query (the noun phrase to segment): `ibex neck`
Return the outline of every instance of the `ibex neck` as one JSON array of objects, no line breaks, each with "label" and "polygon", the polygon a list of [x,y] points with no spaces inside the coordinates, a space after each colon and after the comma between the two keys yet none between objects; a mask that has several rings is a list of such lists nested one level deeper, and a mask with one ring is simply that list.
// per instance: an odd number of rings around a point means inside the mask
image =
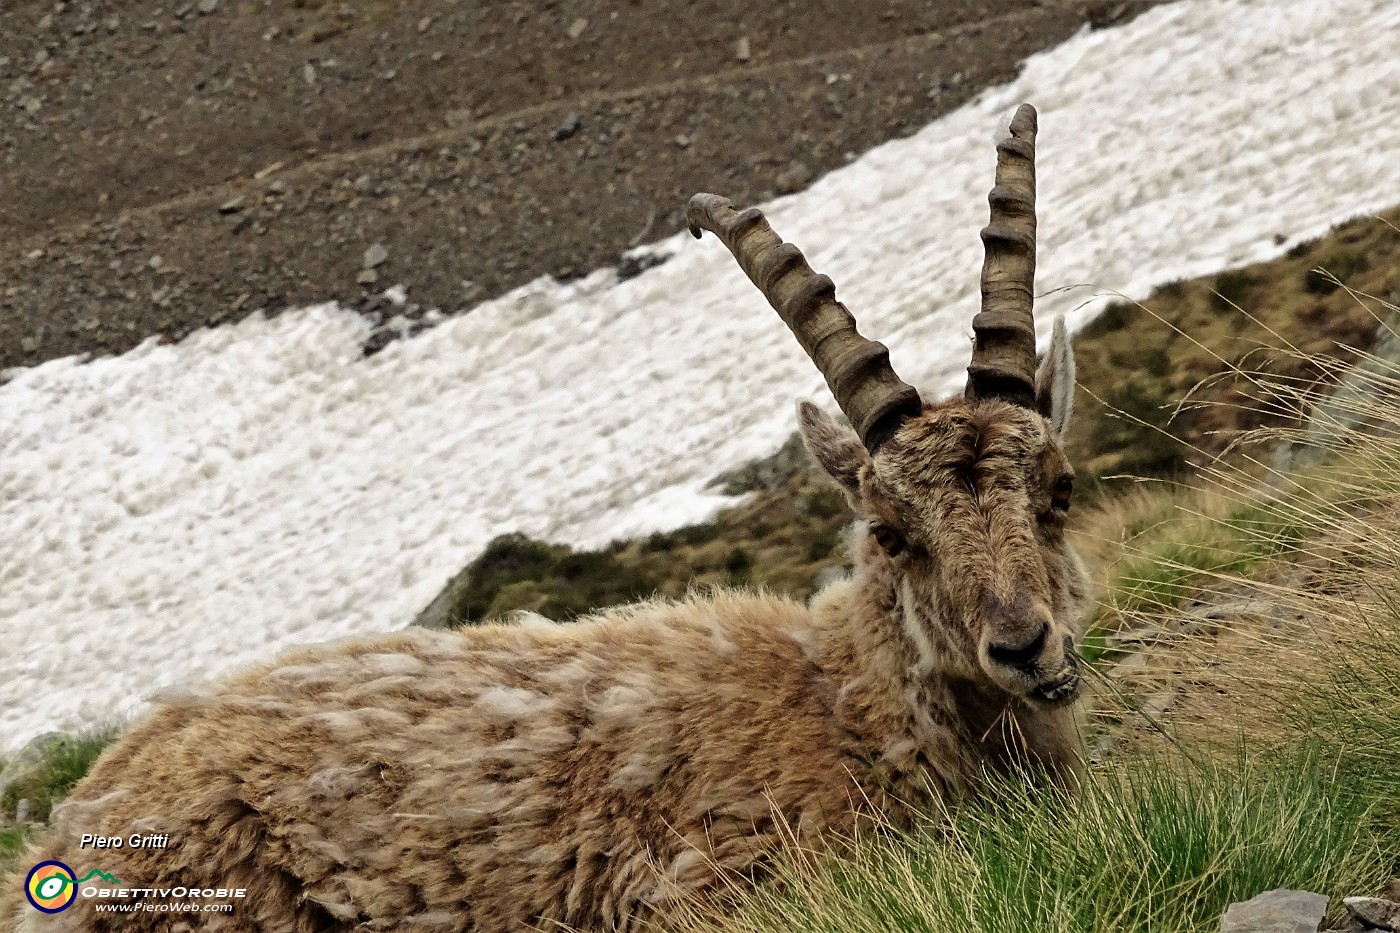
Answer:
[{"label": "ibex neck", "polygon": [[935,796],[945,800],[962,795],[978,772],[976,740],[959,720],[958,709],[942,671],[929,669],[926,659],[906,631],[898,596],[891,587],[869,578],[835,583],[814,597],[812,607],[818,630],[818,650],[821,664],[838,686],[836,715],[842,726],[860,747],[855,754],[870,766],[869,779],[880,789],[911,802]]}]

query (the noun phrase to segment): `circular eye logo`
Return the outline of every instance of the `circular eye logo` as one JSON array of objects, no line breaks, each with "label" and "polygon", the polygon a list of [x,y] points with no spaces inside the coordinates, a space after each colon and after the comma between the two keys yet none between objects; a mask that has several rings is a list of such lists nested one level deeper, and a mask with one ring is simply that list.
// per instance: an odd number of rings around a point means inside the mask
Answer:
[{"label": "circular eye logo", "polygon": [[75,875],[67,865],[58,861],[45,861],[34,866],[27,875],[25,889],[27,899],[34,908],[45,913],[57,913],[69,907],[77,897],[77,885]]}]

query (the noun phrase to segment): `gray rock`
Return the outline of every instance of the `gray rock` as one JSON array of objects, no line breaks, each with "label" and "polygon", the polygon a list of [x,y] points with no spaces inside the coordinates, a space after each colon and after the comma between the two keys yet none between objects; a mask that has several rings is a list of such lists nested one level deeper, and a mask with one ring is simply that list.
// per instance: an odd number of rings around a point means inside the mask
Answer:
[{"label": "gray rock", "polygon": [[505,614],[504,621],[513,624],[540,624],[553,625],[558,623],[537,612],[529,610],[515,610]]},{"label": "gray rock", "polygon": [[362,270],[358,273],[356,280],[359,285],[372,285],[378,283],[378,272],[370,267]]},{"label": "gray rock", "polygon": [[1129,654],[1109,670],[1108,677],[1115,679],[1124,679],[1134,674],[1147,670],[1149,662],[1152,656],[1148,650],[1139,650]]},{"label": "gray rock", "polygon": [[1092,30],[1106,29],[1118,24],[1127,20],[1131,8],[1128,3],[1121,3],[1111,4],[1101,3],[1091,7],[1088,11],[1088,21]]},{"label": "gray rock", "polygon": [[809,468],[810,462],[800,436],[794,431],[775,454],[748,463],[720,474],[707,482],[705,489],[718,488],[723,495],[735,496],[757,491],[769,491],[780,487],[790,478]]},{"label": "gray rock", "polygon": [[1122,731],[1112,731],[1099,736],[1092,745],[1089,752],[1090,760],[1096,762],[1102,761],[1114,752],[1123,741],[1125,737]]},{"label": "gray rock", "polygon": [[1110,633],[1104,637],[1109,646],[1121,649],[1136,648],[1140,646],[1172,642],[1181,639],[1184,633],[1174,630],[1168,630],[1157,624],[1147,624],[1122,631]]},{"label": "gray rock", "polygon": [[1397,427],[1374,418],[1375,406],[1370,402],[1374,396],[1392,391],[1393,368],[1400,363],[1400,312],[1391,312],[1379,327],[1369,357],[1362,357],[1342,377],[1328,398],[1316,404],[1307,422],[1306,440],[1283,443],[1275,453],[1272,466],[1281,473],[1315,464],[1324,458],[1327,452],[1345,443],[1345,438],[1358,432],[1394,436]]},{"label": "gray rock", "polygon": [[1221,933],[1317,933],[1324,918],[1329,900],[1327,896],[1309,892],[1284,889],[1275,889],[1258,895],[1250,900],[1231,904],[1221,919]]},{"label": "gray rock", "polygon": [[619,261],[616,270],[617,279],[624,281],[635,277],[648,269],[661,265],[671,258],[670,254],[662,253],[641,253],[623,255]]},{"label": "gray rock", "polygon": [[1400,903],[1382,898],[1368,897],[1347,897],[1342,900],[1350,914],[1362,923],[1388,931],[1400,931]]},{"label": "gray rock", "polygon": [[1217,622],[1261,615],[1268,607],[1268,602],[1259,596],[1244,595],[1238,598],[1220,600],[1215,602],[1192,605],[1185,610],[1184,614],[1188,619],[1199,622]]},{"label": "gray rock", "polygon": [[218,211],[223,214],[230,214],[235,213],[242,209],[244,202],[243,196],[238,195],[221,204]]},{"label": "gray rock", "polygon": [[751,57],[750,39],[745,36],[737,40],[735,47],[735,52],[737,60],[741,62],[748,62]]},{"label": "gray rock", "polygon": [[813,177],[813,172],[807,164],[794,159],[785,170],[778,175],[775,181],[780,191],[786,194],[797,192],[807,185]]},{"label": "gray rock", "polygon": [[26,798],[17,801],[16,809],[15,824],[21,826],[30,822],[31,816],[31,802]]},{"label": "gray rock", "polygon": [[575,135],[582,127],[582,123],[581,116],[576,112],[571,112],[564,119],[556,129],[554,135],[555,140],[559,141],[563,141],[568,139]]},{"label": "gray rock", "polygon": [[834,566],[825,568],[818,573],[814,581],[815,588],[819,590],[824,588],[832,583],[848,578],[850,574],[849,568],[838,566]]},{"label": "gray rock", "polygon": [[567,34],[569,38],[575,40],[579,38],[587,28],[588,24],[588,20],[584,18],[576,18],[567,29]]},{"label": "gray rock", "polygon": [[374,269],[383,264],[388,258],[389,254],[387,248],[381,243],[375,243],[365,251],[362,263],[362,268],[366,270]]},{"label": "gray rock", "polygon": [[196,6],[200,14],[208,15],[216,11],[219,4],[219,0],[199,0]]},{"label": "gray rock", "polygon": [[379,329],[372,333],[362,345],[361,349],[363,356],[368,357],[375,355],[395,340],[397,336],[394,332],[388,329]]},{"label": "gray rock", "polygon": [[1158,692],[1142,703],[1141,711],[1144,715],[1153,720],[1157,720],[1166,713],[1173,703],[1176,696],[1176,691],[1171,689]]},{"label": "gray rock", "polygon": [[428,606],[424,608],[412,622],[410,626],[441,630],[454,628],[465,621],[454,614],[453,608],[459,601],[463,593],[470,584],[472,565],[468,564],[450,579]]}]

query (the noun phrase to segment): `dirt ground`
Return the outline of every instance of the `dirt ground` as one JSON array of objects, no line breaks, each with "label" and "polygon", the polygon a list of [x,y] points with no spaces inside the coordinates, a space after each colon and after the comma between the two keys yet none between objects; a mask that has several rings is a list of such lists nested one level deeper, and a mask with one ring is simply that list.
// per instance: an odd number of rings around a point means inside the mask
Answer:
[{"label": "dirt ground", "polygon": [[869,3],[654,0],[477,0],[76,0],[10,0],[0,7],[0,330],[0,368],[81,352],[120,353],[153,334],[177,340],[195,328],[328,299],[378,315],[386,285],[405,284],[413,314],[435,306],[450,314],[543,274],[565,278],[616,262],[628,248],[677,231],[688,195],[712,189],[745,204],[795,190],[888,139],[913,132],[989,85],[1013,78],[1023,58],[1078,31],[1124,21],[1152,4],[1065,0],[873,0]]}]

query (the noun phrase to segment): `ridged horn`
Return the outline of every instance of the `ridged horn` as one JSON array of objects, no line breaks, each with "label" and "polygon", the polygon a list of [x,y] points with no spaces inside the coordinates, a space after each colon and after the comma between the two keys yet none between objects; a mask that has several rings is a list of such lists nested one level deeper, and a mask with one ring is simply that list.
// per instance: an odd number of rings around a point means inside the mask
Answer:
[{"label": "ridged horn", "polygon": [[863,445],[872,453],[899,429],[904,420],[921,412],[921,401],[916,389],[900,380],[890,365],[886,346],[859,335],[853,315],[835,297],[835,287],[830,278],[812,271],[798,247],[782,241],[757,207],[735,212],[726,198],[701,192],[689,200],[687,215],[690,232],[698,239],[704,229],[716,234],[796,337],[824,377],[836,401],[856,429]]},{"label": "ridged horn", "polygon": [[965,394],[970,399],[998,398],[1033,409],[1036,349],[1033,304],[1036,249],[1036,216],[1035,141],[1038,114],[1030,104],[1021,104],[1011,122],[1010,135],[999,142],[995,183],[989,195],[990,222],[981,232],[985,253],[981,279],[981,310],[973,319],[974,345]]}]

